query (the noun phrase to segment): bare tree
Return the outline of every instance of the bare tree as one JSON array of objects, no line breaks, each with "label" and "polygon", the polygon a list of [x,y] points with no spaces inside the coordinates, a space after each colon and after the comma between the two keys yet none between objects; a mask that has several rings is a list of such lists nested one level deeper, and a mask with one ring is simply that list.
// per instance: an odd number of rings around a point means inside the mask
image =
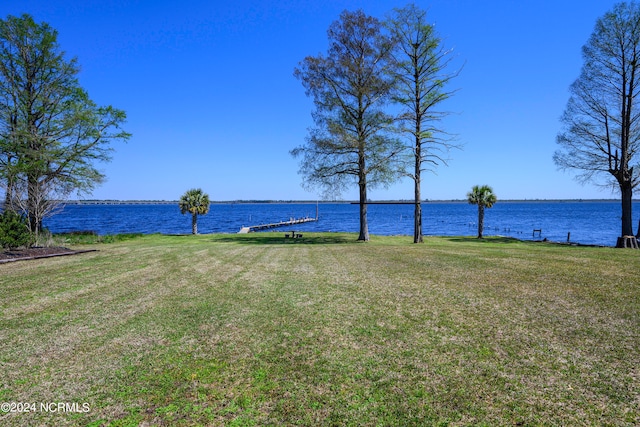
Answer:
[{"label": "bare tree", "polygon": [[395,161],[402,149],[401,143],[388,132],[393,124],[393,117],[384,111],[383,107],[389,98],[393,80],[386,71],[393,45],[390,39],[381,33],[382,25],[377,19],[366,15],[361,11],[351,12],[345,10],[327,31],[330,45],[327,55],[310,56],[304,59],[295,71],[295,76],[301,80],[308,96],[313,96],[315,106],[313,116],[316,126],[310,133],[306,143],[291,152],[294,157],[301,157],[300,170],[308,187],[319,187],[338,194],[349,184],[356,182],[359,188],[360,216],[360,231],[358,240],[369,241],[367,215],[367,190],[377,185],[387,185],[399,177],[399,168]]},{"label": "bare tree", "polygon": [[[621,236],[633,236],[632,213],[632,202],[633,190],[639,183],[637,154],[640,147],[640,113],[635,105],[638,95],[640,63],[640,7],[635,3],[620,3],[597,21],[594,31],[582,50],[584,63],[580,76],[570,87],[571,95],[562,119],[564,128],[556,139],[561,148],[554,154],[554,161],[560,168],[580,171],[577,177],[583,182],[591,181],[598,184],[613,185],[620,190],[622,210]],[[618,238],[618,247],[623,239]]]},{"label": "bare tree", "polygon": [[422,171],[433,168],[441,164],[447,165],[450,149],[458,147],[451,136],[442,129],[440,122],[448,113],[439,109],[441,103],[451,97],[454,91],[444,89],[450,81],[459,74],[459,70],[452,72],[448,70],[452,57],[452,50],[445,48],[437,34],[433,25],[427,22],[427,13],[415,5],[411,4],[404,8],[395,10],[387,22],[392,38],[396,41],[391,72],[396,84],[393,99],[403,108],[399,117],[401,131],[408,137],[409,147],[413,155],[413,172],[407,172],[414,182],[414,243],[423,243],[421,197]]},{"label": "bare tree", "polygon": [[67,200],[70,195],[73,191],[73,186],[63,183],[59,183],[54,180],[29,182],[25,177],[19,174],[12,186],[12,197],[10,206],[10,210],[31,213],[31,221],[27,221],[27,226],[37,242],[43,220],[57,213],[62,210],[63,201]]}]

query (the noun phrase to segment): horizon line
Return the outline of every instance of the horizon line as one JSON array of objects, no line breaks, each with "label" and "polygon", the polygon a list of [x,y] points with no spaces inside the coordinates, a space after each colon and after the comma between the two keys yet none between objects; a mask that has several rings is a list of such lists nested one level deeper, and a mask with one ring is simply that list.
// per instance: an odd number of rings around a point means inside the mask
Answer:
[{"label": "horizon line", "polygon": [[[309,199],[299,200],[265,199],[239,199],[237,200],[229,200],[211,201],[211,204],[264,204],[271,203],[294,204],[359,204],[359,200],[313,200]],[[177,204],[179,200],[153,199],[77,199],[75,200],[61,201],[60,204],[168,204]],[[621,199],[607,198],[596,198],[590,199],[580,198],[572,199],[568,198],[552,199],[498,199],[497,203],[504,202],[617,202]],[[389,199],[373,200],[369,199],[365,204],[415,204],[414,200],[408,199]],[[420,201],[422,203],[451,203],[468,202],[467,199],[425,199]],[[640,202],[640,199],[633,199],[634,202]]]}]

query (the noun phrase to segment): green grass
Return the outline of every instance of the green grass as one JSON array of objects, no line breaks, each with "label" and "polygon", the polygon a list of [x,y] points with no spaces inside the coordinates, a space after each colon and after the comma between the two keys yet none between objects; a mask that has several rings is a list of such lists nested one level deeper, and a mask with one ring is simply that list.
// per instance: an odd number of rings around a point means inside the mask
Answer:
[{"label": "green grass", "polygon": [[307,233],[301,241],[285,240],[282,233],[259,233],[247,235],[144,236],[111,243],[74,246],[79,249],[96,248],[100,251],[74,256],[0,265],[0,402],[88,402],[88,413],[0,413],[1,425],[90,425],[94,426],[183,425],[263,426],[268,425],[357,425],[514,426],[557,425],[628,426],[640,424],[640,251],[600,248],[572,247],[495,238],[427,238],[424,245],[412,245],[410,237],[373,237],[371,243],[357,243],[355,234]]},{"label": "green grass", "polygon": [[54,246],[79,245],[120,242],[144,236],[139,233],[133,233],[109,235],[99,235],[92,231],[76,231],[78,232],[64,233],[52,235],[47,232],[43,244],[46,246]]}]

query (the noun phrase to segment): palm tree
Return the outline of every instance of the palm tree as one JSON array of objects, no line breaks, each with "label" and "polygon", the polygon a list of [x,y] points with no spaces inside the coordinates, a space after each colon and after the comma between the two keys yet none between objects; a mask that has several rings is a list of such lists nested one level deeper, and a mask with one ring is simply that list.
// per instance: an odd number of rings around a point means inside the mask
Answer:
[{"label": "palm tree", "polygon": [[478,205],[478,238],[482,238],[484,222],[484,208],[491,208],[496,202],[498,200],[491,187],[487,185],[479,186],[472,186],[472,191],[467,194],[468,203]]},{"label": "palm tree", "polygon": [[210,203],[209,196],[199,188],[197,189],[190,189],[180,198],[179,203],[181,214],[185,214],[188,212],[192,214],[192,234],[198,234],[197,229],[197,215],[203,215],[209,213]]}]

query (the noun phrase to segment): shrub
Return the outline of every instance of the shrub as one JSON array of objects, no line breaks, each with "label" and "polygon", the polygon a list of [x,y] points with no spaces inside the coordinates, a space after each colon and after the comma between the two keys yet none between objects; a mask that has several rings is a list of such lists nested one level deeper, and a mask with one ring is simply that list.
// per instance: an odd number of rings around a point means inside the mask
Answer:
[{"label": "shrub", "polygon": [[5,210],[0,216],[0,246],[6,249],[12,249],[24,246],[25,247],[30,247],[33,243],[33,237],[30,232],[24,217],[10,210]]}]

